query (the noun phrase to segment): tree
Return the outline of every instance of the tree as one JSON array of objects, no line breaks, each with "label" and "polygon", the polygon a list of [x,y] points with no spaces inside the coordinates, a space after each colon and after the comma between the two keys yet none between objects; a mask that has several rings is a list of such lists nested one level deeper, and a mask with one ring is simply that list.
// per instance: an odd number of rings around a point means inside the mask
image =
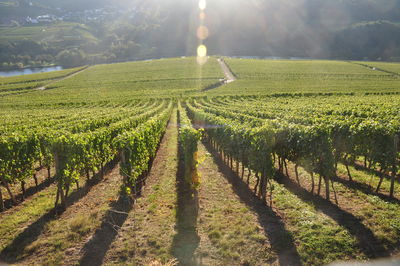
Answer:
[{"label": "tree", "polygon": [[56,57],[57,63],[65,67],[72,67],[82,65],[86,63],[86,56],[83,51],[82,51],[78,49],[73,49],[71,50],[65,50],[60,52]]}]

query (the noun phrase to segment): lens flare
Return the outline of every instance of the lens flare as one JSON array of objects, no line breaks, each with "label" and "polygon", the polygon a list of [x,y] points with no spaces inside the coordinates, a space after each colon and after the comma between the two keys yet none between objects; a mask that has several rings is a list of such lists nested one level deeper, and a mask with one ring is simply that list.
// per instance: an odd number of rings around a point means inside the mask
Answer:
[{"label": "lens flare", "polygon": [[200,0],[199,2],[199,6],[200,10],[205,10],[206,8],[206,0]]},{"label": "lens flare", "polygon": [[207,15],[203,12],[202,11],[199,15],[200,20],[205,20],[206,16]]},{"label": "lens flare", "polygon": [[206,63],[207,63],[208,58],[207,56],[203,57],[199,57],[198,55],[197,59],[197,63],[201,66],[205,64]]},{"label": "lens flare", "polygon": [[206,16],[204,12],[206,8],[206,0],[199,0],[199,7],[200,11],[199,15],[200,21],[200,25],[197,29],[197,36],[199,40],[200,45],[197,48],[197,62],[200,66],[205,64],[206,63],[208,59],[207,54],[207,47],[203,44],[202,44],[204,40],[208,38],[209,34],[209,32],[208,28],[203,25]]},{"label": "lens flare", "polygon": [[197,35],[198,39],[203,40],[207,39],[209,35],[209,33],[208,28],[204,26],[199,26],[201,27],[198,27],[197,31]]},{"label": "lens flare", "polygon": [[205,45],[199,45],[197,49],[197,56],[200,57],[205,57],[207,54],[207,49]]}]

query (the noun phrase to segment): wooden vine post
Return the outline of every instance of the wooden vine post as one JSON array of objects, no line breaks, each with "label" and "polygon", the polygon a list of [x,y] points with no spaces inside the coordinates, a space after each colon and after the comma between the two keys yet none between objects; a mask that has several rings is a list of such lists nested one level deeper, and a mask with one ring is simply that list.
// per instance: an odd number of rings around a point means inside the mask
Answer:
[{"label": "wooden vine post", "polygon": [[390,187],[390,197],[393,198],[394,196],[395,179],[398,171],[396,163],[396,154],[399,149],[399,135],[395,135],[394,140],[394,155],[392,165],[392,171]]}]

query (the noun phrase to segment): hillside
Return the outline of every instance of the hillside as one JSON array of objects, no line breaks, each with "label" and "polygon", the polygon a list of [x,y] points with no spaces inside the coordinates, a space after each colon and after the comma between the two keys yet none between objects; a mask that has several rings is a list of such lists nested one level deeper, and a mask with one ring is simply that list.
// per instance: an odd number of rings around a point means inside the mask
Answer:
[{"label": "hillside", "polygon": [[327,265],[339,261],[374,262],[378,259],[400,260],[400,112],[400,63],[318,60],[268,60],[208,57],[205,64],[199,65],[195,57],[186,57],[98,65],[16,77],[0,78],[0,249],[0,264],[37,265],[154,265],[238,265]]},{"label": "hillside", "polygon": [[[62,60],[61,52],[79,54],[78,60],[73,65],[78,65],[175,56],[193,55],[197,45],[196,29],[198,24],[197,11],[197,1],[177,0],[155,1],[88,1],[51,1],[37,0],[27,1],[0,1],[0,11],[1,23],[5,26],[1,29],[0,60],[3,68],[14,68],[20,66],[50,64],[55,63],[69,65]],[[216,0],[207,4],[205,25],[209,31],[209,37],[205,42],[210,54],[217,54],[234,56],[289,57],[398,61],[399,55],[399,44],[400,0],[374,0],[364,1],[336,0],[327,2],[322,0],[301,0],[289,1],[267,0],[250,1],[234,0],[226,4],[225,0]],[[37,49],[33,51],[21,49],[19,42],[28,42]],[[32,32],[39,32],[45,30],[52,32],[50,36],[43,34],[33,36]],[[42,17],[43,22],[37,23],[37,17],[51,14],[50,20]],[[72,36],[80,40],[71,40]]]}]

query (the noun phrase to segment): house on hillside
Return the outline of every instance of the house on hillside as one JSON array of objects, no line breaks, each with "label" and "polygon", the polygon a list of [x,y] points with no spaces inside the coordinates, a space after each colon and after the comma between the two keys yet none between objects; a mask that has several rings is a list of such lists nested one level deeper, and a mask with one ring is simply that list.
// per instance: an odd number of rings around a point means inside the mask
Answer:
[{"label": "house on hillside", "polygon": [[39,16],[36,18],[38,22],[43,23],[48,23],[53,22],[57,20],[57,17],[53,15],[47,14],[45,15]]},{"label": "house on hillside", "polygon": [[35,24],[39,23],[37,19],[35,18],[31,18],[29,15],[26,19],[27,24],[28,23]]}]

